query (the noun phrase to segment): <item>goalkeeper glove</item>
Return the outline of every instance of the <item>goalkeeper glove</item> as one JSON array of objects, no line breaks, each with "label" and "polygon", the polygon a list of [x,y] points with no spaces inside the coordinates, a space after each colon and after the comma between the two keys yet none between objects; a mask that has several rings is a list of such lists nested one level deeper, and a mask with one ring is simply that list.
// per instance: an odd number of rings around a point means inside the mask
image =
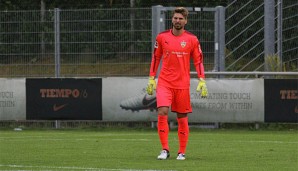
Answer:
[{"label": "goalkeeper glove", "polygon": [[153,91],[157,90],[156,89],[156,82],[154,78],[154,76],[150,76],[148,81],[148,85],[147,86],[146,91],[148,95],[153,95]]},{"label": "goalkeeper glove", "polygon": [[197,92],[201,92],[201,96],[202,98],[206,98],[208,96],[208,92],[206,84],[206,81],[202,78],[200,78],[200,80],[196,90]]}]

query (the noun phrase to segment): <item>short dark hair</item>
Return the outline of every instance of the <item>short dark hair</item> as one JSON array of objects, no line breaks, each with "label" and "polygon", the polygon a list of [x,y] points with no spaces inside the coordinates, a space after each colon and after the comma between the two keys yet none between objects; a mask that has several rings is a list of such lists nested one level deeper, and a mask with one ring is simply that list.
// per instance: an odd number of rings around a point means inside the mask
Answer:
[{"label": "short dark hair", "polygon": [[177,7],[173,10],[172,15],[172,17],[175,13],[179,13],[183,15],[186,20],[187,18],[189,13],[187,9],[183,7]]}]

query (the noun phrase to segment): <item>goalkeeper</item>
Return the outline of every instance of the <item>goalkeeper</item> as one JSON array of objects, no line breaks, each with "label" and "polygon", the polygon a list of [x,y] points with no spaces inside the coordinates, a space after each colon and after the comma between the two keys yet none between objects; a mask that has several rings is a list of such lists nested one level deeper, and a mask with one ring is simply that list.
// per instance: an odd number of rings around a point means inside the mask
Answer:
[{"label": "goalkeeper", "polygon": [[[176,160],[185,160],[185,154],[189,133],[188,118],[187,114],[192,112],[192,109],[190,99],[190,61],[192,57],[197,73],[198,79],[198,85],[196,90],[200,93],[202,98],[207,97],[208,93],[205,80],[203,61],[203,56],[200,43],[197,37],[184,29],[187,22],[188,10],[182,7],[176,7],[172,14],[172,28],[157,35],[150,68],[149,79],[146,91],[151,96],[156,90],[156,94],[158,113],[158,121],[157,125],[158,129],[158,133],[162,149],[157,159],[164,160],[170,156],[170,150],[168,142],[168,136],[169,132],[168,119],[169,108],[171,107],[171,111],[177,113],[178,131],[179,147]],[[158,78],[158,84],[156,84],[155,78],[161,59],[163,60],[160,72]]]}]

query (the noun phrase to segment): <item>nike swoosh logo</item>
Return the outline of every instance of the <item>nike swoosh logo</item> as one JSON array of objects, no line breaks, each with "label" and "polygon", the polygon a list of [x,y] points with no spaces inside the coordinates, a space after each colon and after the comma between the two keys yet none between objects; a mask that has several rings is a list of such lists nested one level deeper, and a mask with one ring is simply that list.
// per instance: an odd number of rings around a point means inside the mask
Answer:
[{"label": "nike swoosh logo", "polygon": [[156,97],[154,96],[150,96],[152,97],[147,98],[147,95],[145,95],[142,101],[143,105],[146,106],[151,104],[156,101]]},{"label": "nike swoosh logo", "polygon": [[64,108],[67,104],[59,105],[54,104],[53,109],[54,112],[58,111]]}]

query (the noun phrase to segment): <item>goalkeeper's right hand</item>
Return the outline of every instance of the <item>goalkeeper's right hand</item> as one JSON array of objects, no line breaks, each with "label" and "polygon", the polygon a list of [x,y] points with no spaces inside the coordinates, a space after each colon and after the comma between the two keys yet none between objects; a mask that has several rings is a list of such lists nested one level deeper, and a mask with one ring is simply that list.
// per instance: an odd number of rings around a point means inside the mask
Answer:
[{"label": "goalkeeper's right hand", "polygon": [[147,94],[149,95],[153,95],[153,93],[156,89],[156,82],[154,78],[154,76],[149,76],[148,84],[146,90]]}]

